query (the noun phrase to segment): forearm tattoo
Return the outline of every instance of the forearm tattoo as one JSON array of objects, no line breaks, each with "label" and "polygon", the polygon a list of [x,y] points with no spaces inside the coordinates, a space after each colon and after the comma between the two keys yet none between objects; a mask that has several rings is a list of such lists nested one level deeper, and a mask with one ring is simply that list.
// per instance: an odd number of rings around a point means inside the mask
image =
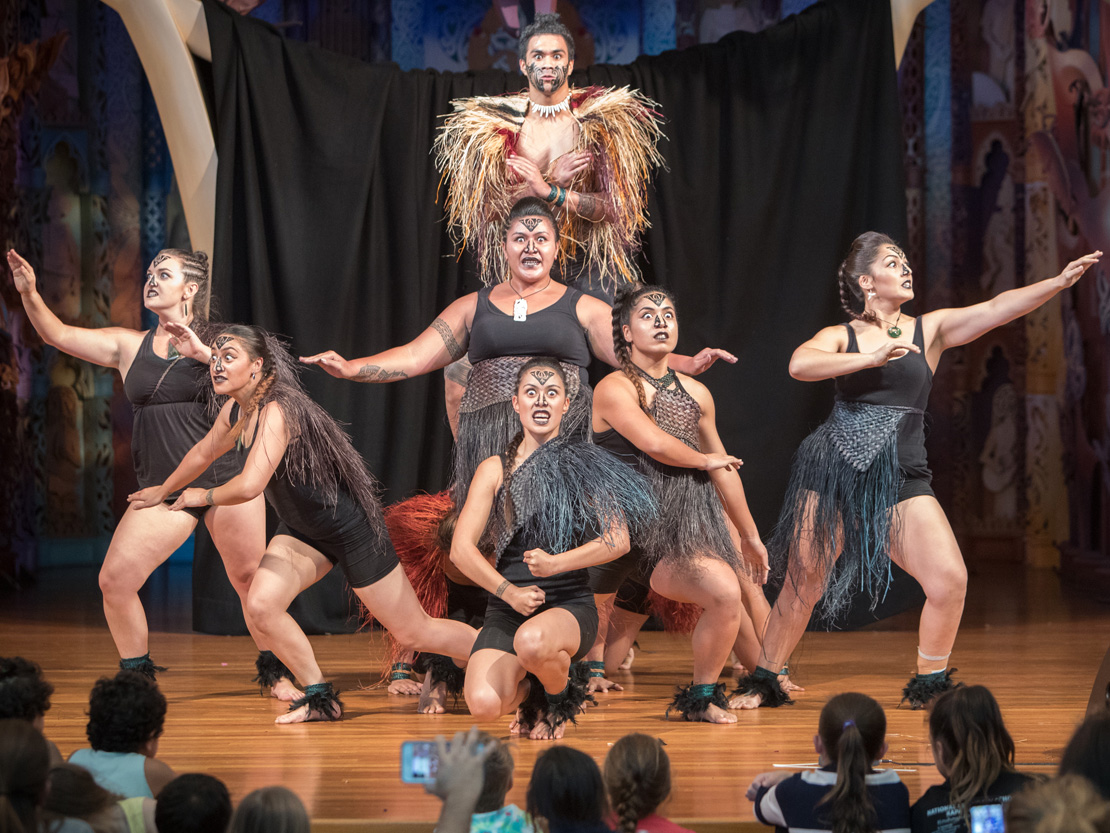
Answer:
[{"label": "forearm tattoo", "polygon": [[206,491],[205,498],[205,505],[210,506],[214,505],[214,498],[213,496],[214,488],[211,488]]},{"label": "forearm tattoo", "polygon": [[602,201],[597,197],[591,194],[579,192],[576,213],[583,217],[593,220],[598,220],[603,218],[604,214],[604,206]]},{"label": "forearm tattoo", "polygon": [[431,326],[435,329],[442,339],[452,361],[459,359],[466,351],[457,341],[449,324],[441,318],[438,318],[433,321]]},{"label": "forearm tattoo", "polygon": [[399,371],[389,371],[377,365],[367,364],[361,368],[355,378],[355,381],[371,383],[376,382],[384,382],[396,379],[401,379],[408,378],[407,372]]}]

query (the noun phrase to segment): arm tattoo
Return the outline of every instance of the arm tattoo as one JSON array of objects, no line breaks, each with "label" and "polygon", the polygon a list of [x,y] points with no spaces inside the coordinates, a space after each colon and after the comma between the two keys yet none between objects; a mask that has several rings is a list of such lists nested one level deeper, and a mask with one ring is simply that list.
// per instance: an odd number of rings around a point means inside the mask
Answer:
[{"label": "arm tattoo", "polygon": [[205,505],[210,506],[214,505],[214,500],[213,496],[214,488],[211,488],[206,491],[205,498]]},{"label": "arm tattoo", "polygon": [[597,197],[592,194],[579,192],[576,212],[581,216],[591,220],[599,220],[603,218],[605,213],[602,201]]},{"label": "arm tattoo", "polygon": [[452,361],[458,360],[466,351],[458,342],[455,338],[451,328],[443,319],[438,317],[433,321],[431,326],[435,329],[442,339]]},{"label": "arm tattoo", "polygon": [[385,382],[397,379],[409,378],[406,372],[400,371],[388,371],[377,365],[367,364],[360,369],[354,381],[370,383],[377,382]]}]

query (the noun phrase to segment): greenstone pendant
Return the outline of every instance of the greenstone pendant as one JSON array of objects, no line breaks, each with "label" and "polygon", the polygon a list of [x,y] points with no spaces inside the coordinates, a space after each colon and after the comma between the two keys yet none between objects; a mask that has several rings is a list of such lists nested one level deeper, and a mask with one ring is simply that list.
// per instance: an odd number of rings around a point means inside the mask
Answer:
[{"label": "greenstone pendant", "polygon": [[899,327],[895,326],[891,326],[887,331],[888,336],[893,339],[897,339],[902,335],[902,331]]}]

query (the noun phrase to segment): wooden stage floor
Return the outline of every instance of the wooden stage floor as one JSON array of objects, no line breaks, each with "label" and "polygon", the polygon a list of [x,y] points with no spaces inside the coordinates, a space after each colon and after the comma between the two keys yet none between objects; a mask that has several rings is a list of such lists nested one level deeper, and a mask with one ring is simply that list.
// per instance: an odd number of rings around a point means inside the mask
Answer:
[{"label": "wooden stage floor", "polygon": [[[250,685],[255,652],[248,638],[207,636],[189,632],[188,567],[173,567],[155,576],[145,600],[151,621],[153,658],[170,669],[159,678],[170,705],[159,756],[179,772],[205,771],[224,779],[236,800],[254,788],[280,782],[301,795],[321,830],[428,827],[438,813],[438,801],[398,779],[400,743],[468,728],[472,721],[462,709],[442,716],[417,716],[414,698],[391,697],[379,686],[379,634],[312,637],[321,665],[342,690],[347,709],[343,722],[279,727],[271,722],[283,707]],[[609,745],[626,732],[641,731],[664,738],[673,764],[674,793],[664,812],[694,828],[719,830],[754,818],[744,792],[753,775],[766,769],[813,765],[812,739],[821,707],[829,696],[849,689],[871,694],[888,710],[889,765],[898,769],[914,800],[939,779],[928,748],[926,714],[896,708],[915,653],[916,612],[852,633],[808,633],[794,658],[795,679],[807,688],[792,707],[741,713],[737,725],[714,726],[663,719],[663,711],[676,683],[689,681],[688,639],[657,633],[643,634],[635,668],[621,678],[626,691],[605,696],[562,741],[586,751],[601,763]],[[953,658],[960,680],[985,684],[995,692],[1016,742],[1019,768],[1035,772],[1052,772],[1070,733],[1081,718],[1110,634],[1110,608],[1063,587],[1052,571],[1024,571],[1008,565],[972,576],[964,622]],[[20,654],[38,661],[56,688],[46,732],[65,754],[85,744],[84,729],[88,690],[97,677],[114,670],[117,658],[100,609],[94,571],[48,570],[34,589],[0,596],[0,655]],[[532,764],[547,743],[513,740],[517,779],[509,799],[521,805]],[[508,741],[507,718],[483,728]]]}]

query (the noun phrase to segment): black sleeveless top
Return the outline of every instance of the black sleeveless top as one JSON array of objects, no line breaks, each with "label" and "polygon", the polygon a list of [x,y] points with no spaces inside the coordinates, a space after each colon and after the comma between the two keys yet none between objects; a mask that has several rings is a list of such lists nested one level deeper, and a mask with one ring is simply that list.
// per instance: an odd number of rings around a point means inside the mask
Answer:
[{"label": "black sleeveless top", "polygon": [[565,362],[585,368],[590,364],[591,356],[586,335],[576,315],[576,305],[582,293],[569,287],[555,303],[543,309],[528,313],[525,321],[515,321],[512,316],[496,308],[489,299],[492,286],[479,291],[468,346],[469,360],[474,363],[489,359],[510,356],[551,356]]},{"label": "black sleeveless top", "polygon": [[[898,455],[900,468],[911,478],[931,479],[931,473],[928,467],[924,443],[924,413],[931,389],[933,374],[926,360],[920,316],[915,321],[914,343],[922,353],[908,353],[903,357],[889,361],[881,367],[869,368],[839,377],[835,380],[837,399],[916,409],[920,413],[908,413],[901,422],[898,435]],[[849,344],[846,352],[853,353],[860,352],[855,330],[846,322]]]},{"label": "black sleeveless top", "polygon": [[[206,386],[210,385],[207,365],[186,357],[166,359],[157,355],[153,348],[155,329],[150,329],[144,338],[123,382],[124,391],[133,409],[131,452],[139,486],[143,488],[162,484],[177,467],[188,451],[208,433],[213,423],[206,410]],[[211,488],[230,479],[241,470],[241,465],[221,457],[189,486]]]}]

